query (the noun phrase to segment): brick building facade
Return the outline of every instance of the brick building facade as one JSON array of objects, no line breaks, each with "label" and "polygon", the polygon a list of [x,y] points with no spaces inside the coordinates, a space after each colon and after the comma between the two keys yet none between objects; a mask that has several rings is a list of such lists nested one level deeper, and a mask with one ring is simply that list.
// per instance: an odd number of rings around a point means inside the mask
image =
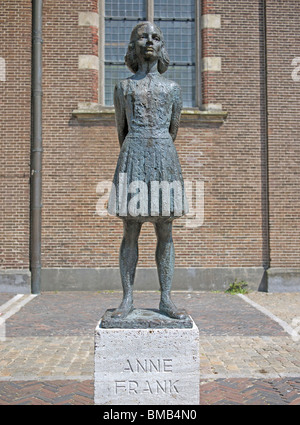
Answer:
[{"label": "brick building facade", "polygon": [[[194,215],[175,220],[173,235],[177,254],[173,289],[225,289],[234,279],[247,281],[251,288],[272,291],[300,291],[300,197],[299,193],[300,155],[299,132],[300,113],[299,28],[300,4],[298,0],[236,0],[229,2],[218,0],[196,1],[198,13],[196,21],[199,40],[195,54],[201,67],[196,76],[202,89],[199,104],[192,108],[184,108],[176,144],[185,180],[190,182]],[[41,290],[106,289],[120,289],[118,265],[119,248],[122,236],[122,221],[111,216],[99,214],[99,206],[104,200],[105,183],[112,180],[119,150],[113,110],[99,102],[103,88],[101,38],[103,34],[103,1],[93,0],[53,1],[43,0],[43,145],[42,272]],[[30,189],[32,1],[1,0],[0,92],[1,106],[1,219],[0,290],[30,291]],[[155,261],[155,235],[150,223],[143,226],[139,244],[139,259],[135,289],[158,289]]]}]

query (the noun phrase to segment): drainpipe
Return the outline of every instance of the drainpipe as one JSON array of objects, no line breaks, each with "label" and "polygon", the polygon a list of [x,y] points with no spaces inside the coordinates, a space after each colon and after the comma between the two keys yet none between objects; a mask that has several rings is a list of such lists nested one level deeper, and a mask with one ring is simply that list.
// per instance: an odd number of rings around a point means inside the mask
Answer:
[{"label": "drainpipe", "polygon": [[[264,80],[265,116],[265,150],[264,154],[265,166],[265,191],[266,195],[265,200],[265,216],[266,238],[266,249],[267,253],[264,266],[266,272],[270,267],[270,233],[269,192],[269,131],[268,108],[268,55],[267,23],[267,0],[263,0],[263,22],[264,44]],[[267,276],[265,277],[266,281],[266,287],[267,285]]]},{"label": "drainpipe", "polygon": [[31,291],[34,295],[40,293],[41,273],[41,223],[42,201],[42,105],[42,12],[43,0],[32,0],[32,104],[31,108],[32,118],[31,143],[31,177],[30,186],[31,190],[30,209],[30,259],[31,281]]}]

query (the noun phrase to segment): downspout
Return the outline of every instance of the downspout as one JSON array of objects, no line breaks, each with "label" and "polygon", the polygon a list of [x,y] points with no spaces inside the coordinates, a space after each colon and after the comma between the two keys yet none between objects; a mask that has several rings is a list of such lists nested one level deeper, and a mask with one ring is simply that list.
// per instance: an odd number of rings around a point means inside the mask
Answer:
[{"label": "downspout", "polygon": [[31,147],[31,173],[30,188],[31,192],[30,207],[30,259],[31,281],[31,291],[34,295],[40,293],[41,283],[41,223],[42,201],[42,104],[42,12],[43,0],[32,0],[32,104],[31,108],[32,114]]},{"label": "downspout", "polygon": [[[266,255],[264,267],[266,272],[270,267],[270,232],[269,225],[270,227],[269,204],[269,125],[268,114],[269,116],[268,107],[268,56],[267,21],[267,0],[263,0],[263,22],[264,44],[264,87],[265,109],[265,150],[264,154],[265,164],[265,216],[266,238]],[[266,286],[267,284],[267,277],[266,279]]]}]

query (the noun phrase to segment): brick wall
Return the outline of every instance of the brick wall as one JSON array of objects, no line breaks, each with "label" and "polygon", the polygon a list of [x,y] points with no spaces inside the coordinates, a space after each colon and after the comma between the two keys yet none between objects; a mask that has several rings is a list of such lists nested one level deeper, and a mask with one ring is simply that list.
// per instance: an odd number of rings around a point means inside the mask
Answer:
[{"label": "brick wall", "polygon": [[[202,29],[202,56],[220,58],[221,70],[202,72],[203,104],[219,104],[229,113],[225,124],[205,123],[196,120],[182,121],[176,142],[185,180],[204,181],[205,197],[204,222],[202,226],[193,228],[187,227],[185,218],[174,221],[174,235],[177,267],[260,267],[268,263],[268,247],[266,191],[267,187],[264,60],[263,4],[260,0],[236,0],[229,2],[218,0],[202,0],[202,14],[216,14],[221,16],[221,27]],[[71,115],[80,102],[98,102],[98,71],[94,69],[79,69],[79,56],[84,55],[98,56],[98,32],[96,26],[78,25],[79,13],[97,12],[97,1],[69,1],[44,0],[43,25],[43,209],[42,262],[43,268],[75,268],[118,267],[119,248],[122,236],[122,222],[118,218],[97,216],[96,207],[99,197],[95,191],[99,182],[112,179],[118,157],[119,149],[114,120],[105,118],[93,123],[80,123]],[[298,55],[299,37],[298,24],[299,4],[296,0],[267,2],[268,31],[270,218],[271,266],[299,267],[299,196],[298,192],[299,166],[299,144],[296,139],[299,119],[299,84],[291,79],[291,60]],[[2,268],[28,268],[29,212],[30,88],[30,60],[31,2],[3,1],[2,11],[4,31],[1,56],[7,59],[8,74],[6,83],[0,83],[4,94],[4,106],[1,111],[2,167],[2,203],[1,232],[3,250],[1,254]],[[139,245],[139,267],[154,267],[155,236],[152,224],[144,224]],[[16,31],[22,26],[22,38]]]},{"label": "brick wall", "polygon": [[267,2],[268,67],[269,139],[270,211],[270,251],[272,267],[300,267],[300,228],[299,224],[300,216],[300,198],[299,194],[300,180],[300,145],[299,141],[300,119],[299,101],[300,97],[300,81],[293,81],[292,75],[292,60],[296,57],[300,57],[300,44],[299,21],[300,3],[295,0],[285,2],[279,1]]},{"label": "brick wall", "polygon": [[3,0],[1,4],[0,13],[0,57],[5,60],[5,74],[0,82],[0,138],[1,142],[0,173],[1,186],[0,195],[1,210],[0,215],[0,269],[28,269],[29,265],[29,186],[30,164],[30,113],[31,91],[31,1]]},{"label": "brick wall", "polygon": [[[203,226],[192,230],[184,225],[185,219],[177,220],[174,225],[174,236],[176,247],[176,266],[181,267],[213,267],[258,266],[262,265],[263,247],[261,201],[261,152],[260,57],[259,2],[238,1],[229,8],[223,2],[214,1],[210,13],[221,13],[222,25],[220,30],[207,30],[205,54],[222,57],[222,72],[206,72],[204,83],[209,103],[222,103],[224,109],[229,110],[229,117],[224,125],[200,125],[196,122],[181,125],[176,143],[185,178],[191,180],[204,179],[205,193],[205,217]],[[80,54],[93,54],[93,34],[92,27],[78,27],[78,12],[92,11],[92,2],[45,2],[44,21],[44,152],[43,267],[103,267],[118,266],[118,254],[122,231],[121,221],[113,218],[101,218],[94,213],[97,201],[96,186],[99,181],[112,178],[119,151],[114,122],[89,126],[80,125],[70,121],[71,113],[79,101],[93,101],[93,70],[78,70],[77,59]],[[140,242],[140,266],[155,266],[154,257],[155,236],[152,225],[148,224],[143,227]]]}]

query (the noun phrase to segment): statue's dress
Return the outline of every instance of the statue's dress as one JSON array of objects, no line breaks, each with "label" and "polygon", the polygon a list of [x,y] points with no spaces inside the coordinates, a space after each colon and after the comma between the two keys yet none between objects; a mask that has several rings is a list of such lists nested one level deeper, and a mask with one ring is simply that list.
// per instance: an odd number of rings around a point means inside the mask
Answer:
[{"label": "statue's dress", "polygon": [[118,132],[125,130],[126,136],[122,144],[116,168],[108,205],[108,212],[123,219],[130,218],[141,221],[150,221],[154,222],[162,218],[171,219],[185,215],[188,211],[181,168],[175,146],[171,134],[173,130],[176,136],[182,104],[180,87],[174,82],[163,77],[158,74],[149,74],[140,80],[134,76],[118,83],[115,88],[114,99]]}]

